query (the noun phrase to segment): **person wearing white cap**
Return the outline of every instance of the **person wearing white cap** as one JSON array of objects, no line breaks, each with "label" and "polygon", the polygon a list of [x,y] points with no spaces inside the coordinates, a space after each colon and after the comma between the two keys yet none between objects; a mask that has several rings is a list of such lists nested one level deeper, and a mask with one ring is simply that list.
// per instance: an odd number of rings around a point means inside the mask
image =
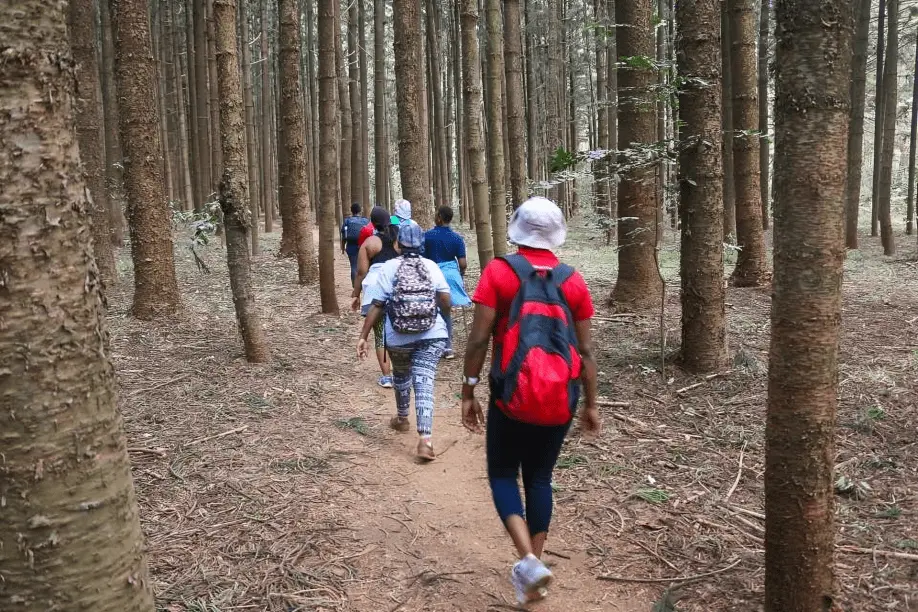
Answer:
[{"label": "person wearing white cap", "polygon": [[[487,353],[489,341],[493,338],[492,366],[489,375],[490,396],[487,421],[486,446],[488,476],[495,507],[520,556],[511,569],[511,580],[520,604],[544,597],[553,575],[540,559],[548,533],[552,509],[552,472],[576,410],[582,383],[585,403],[580,419],[583,432],[594,434],[602,428],[596,401],[596,366],[592,352],[589,322],[595,311],[584,278],[571,267],[560,263],[553,251],[565,243],[567,229],[562,211],[545,197],[530,198],[511,215],[507,238],[519,248],[516,254],[494,259],[485,267],[473,297],[475,312],[465,356],[461,406],[463,424],[472,432],[481,432],[485,419],[474,393]],[[525,507],[517,482],[521,471],[525,496]]]}]

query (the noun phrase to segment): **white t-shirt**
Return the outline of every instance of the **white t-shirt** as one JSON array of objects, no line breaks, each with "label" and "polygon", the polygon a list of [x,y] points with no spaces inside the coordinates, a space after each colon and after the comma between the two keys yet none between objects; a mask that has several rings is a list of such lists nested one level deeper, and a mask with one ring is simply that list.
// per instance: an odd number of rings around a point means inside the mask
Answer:
[{"label": "white t-shirt", "polygon": [[[434,326],[429,330],[417,333],[399,333],[394,330],[387,315],[385,321],[386,344],[392,346],[403,346],[420,340],[443,339],[447,338],[448,334],[445,322],[442,316],[438,313]],[[392,296],[396,274],[403,258],[399,257],[383,263],[377,273],[377,278],[375,286],[372,292],[373,299],[382,301],[387,300]],[[430,260],[422,257],[422,261],[425,265],[430,275],[436,292],[450,294],[450,289],[442,271],[437,264]]]}]

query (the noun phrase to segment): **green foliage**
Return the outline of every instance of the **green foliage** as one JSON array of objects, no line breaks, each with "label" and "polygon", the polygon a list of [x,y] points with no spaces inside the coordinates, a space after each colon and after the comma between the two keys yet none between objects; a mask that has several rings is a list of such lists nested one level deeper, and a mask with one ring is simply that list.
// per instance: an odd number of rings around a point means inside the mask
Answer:
[{"label": "green foliage", "polygon": [[568,169],[576,165],[577,160],[573,153],[563,147],[559,146],[552,154],[549,160],[549,169],[551,173],[557,173]]},{"label": "green foliage", "polygon": [[670,499],[671,494],[661,489],[651,488],[643,488],[637,490],[634,495],[636,497],[653,504],[664,503]]},{"label": "green foliage", "polygon": [[559,458],[556,465],[558,469],[567,469],[579,466],[583,466],[589,463],[588,459],[584,456],[576,454],[572,454],[568,455],[565,455]]},{"label": "green foliage", "polygon": [[354,431],[360,435],[368,436],[370,432],[370,429],[362,417],[353,417],[349,419],[336,421],[337,426],[343,429],[348,429]]},{"label": "green foliage", "polygon": [[875,514],[877,518],[881,518],[896,519],[900,517],[902,512],[900,508],[896,505],[892,505]]},{"label": "green foliage", "polygon": [[896,542],[895,544],[896,548],[905,549],[918,549],[918,540],[912,539],[904,539]]}]

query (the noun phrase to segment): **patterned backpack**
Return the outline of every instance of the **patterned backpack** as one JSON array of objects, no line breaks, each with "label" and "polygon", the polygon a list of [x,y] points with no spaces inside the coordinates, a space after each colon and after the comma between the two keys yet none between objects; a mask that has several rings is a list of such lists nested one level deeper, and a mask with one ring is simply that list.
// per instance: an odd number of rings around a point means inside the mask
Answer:
[{"label": "patterned backpack", "polygon": [[436,293],[430,273],[421,257],[415,253],[404,255],[395,276],[393,292],[387,304],[387,313],[393,329],[399,333],[418,333],[430,330],[436,324],[437,314]]}]

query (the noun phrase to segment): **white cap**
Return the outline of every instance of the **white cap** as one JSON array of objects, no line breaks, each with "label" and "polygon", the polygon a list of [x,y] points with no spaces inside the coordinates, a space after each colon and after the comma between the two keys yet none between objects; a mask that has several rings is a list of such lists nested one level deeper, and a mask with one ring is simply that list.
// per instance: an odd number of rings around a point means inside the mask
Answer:
[{"label": "white cap", "polygon": [[563,245],[566,239],[567,228],[563,213],[555,203],[546,198],[538,196],[529,199],[522,203],[514,212],[510,219],[508,229],[508,238],[511,243],[532,248],[552,250]]},{"label": "white cap", "polygon": [[395,202],[394,209],[394,215],[402,219],[411,219],[412,215],[411,204],[408,200],[400,199]]}]

